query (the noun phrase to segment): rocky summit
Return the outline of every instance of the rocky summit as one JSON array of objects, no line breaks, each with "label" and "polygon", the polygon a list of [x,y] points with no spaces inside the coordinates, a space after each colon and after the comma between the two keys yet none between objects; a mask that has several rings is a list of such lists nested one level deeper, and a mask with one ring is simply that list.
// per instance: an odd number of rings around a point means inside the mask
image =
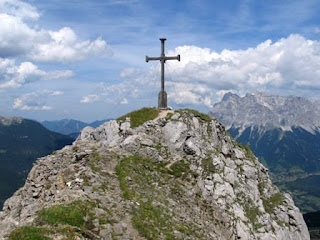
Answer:
[{"label": "rocky summit", "polygon": [[268,175],[268,169],[261,165],[249,149],[240,145],[231,138],[220,123],[206,115],[190,110],[164,111],[157,117],[139,124],[133,115],[121,119],[107,122],[95,129],[87,126],[73,144],[38,160],[30,172],[24,186],[5,202],[3,210],[0,214],[0,239],[161,239],[230,239],[301,240],[310,239],[306,225],[299,210],[294,204],[290,195],[280,192],[271,182]]}]

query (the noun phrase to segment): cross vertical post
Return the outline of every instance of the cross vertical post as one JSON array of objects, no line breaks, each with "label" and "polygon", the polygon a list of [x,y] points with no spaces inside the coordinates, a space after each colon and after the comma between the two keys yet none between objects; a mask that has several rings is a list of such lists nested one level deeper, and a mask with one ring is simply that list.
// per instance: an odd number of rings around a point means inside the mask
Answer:
[{"label": "cross vertical post", "polygon": [[165,44],[166,38],[160,38],[161,44],[161,56],[159,57],[150,57],[146,56],[146,62],[148,62],[150,60],[160,60],[161,64],[161,89],[158,95],[158,108],[161,109],[166,109],[167,107],[167,94],[165,91],[164,76],[165,72],[164,68],[166,60],[176,60],[180,61],[180,55],[175,56],[173,57],[165,56]]}]

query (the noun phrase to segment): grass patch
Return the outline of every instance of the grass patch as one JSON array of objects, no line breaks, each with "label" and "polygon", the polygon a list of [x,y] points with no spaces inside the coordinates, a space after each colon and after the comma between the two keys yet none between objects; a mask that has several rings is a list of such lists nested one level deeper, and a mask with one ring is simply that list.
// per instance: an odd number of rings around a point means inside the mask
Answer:
[{"label": "grass patch", "polygon": [[213,173],[216,173],[217,171],[216,167],[213,164],[213,159],[210,157],[206,157],[208,158],[202,159],[201,163],[202,169],[203,167],[203,171],[202,175],[204,176],[207,176]]},{"label": "grass patch", "polygon": [[93,203],[86,201],[87,202],[81,201],[75,201],[65,205],[57,205],[46,209],[42,209],[37,215],[35,223],[41,225],[47,225],[56,226],[60,224],[63,225],[68,225],[80,228],[90,228],[89,224],[89,220],[93,220],[93,212],[92,214]]},{"label": "grass patch", "polygon": [[246,216],[253,225],[255,224],[258,218],[258,215],[260,215],[259,208],[258,206],[254,206],[251,204],[246,204],[244,208],[246,215]]},{"label": "grass patch", "polygon": [[138,211],[136,211],[132,218],[133,224],[142,236],[148,239],[158,239],[161,233],[165,235],[167,239],[174,239],[172,225],[170,227],[171,218],[169,214],[168,215],[168,210],[162,207],[158,206],[157,207],[153,206],[151,200],[149,200],[142,204]]},{"label": "grass patch", "polygon": [[[187,236],[194,236],[190,239],[199,239],[195,229],[196,229],[192,222],[183,222],[171,212],[168,206],[168,198],[173,197],[171,192],[177,192],[177,177],[182,177],[180,170],[186,174],[190,172],[188,164],[181,160],[171,166],[171,169],[167,169],[164,163],[154,163],[148,159],[145,159],[139,156],[132,156],[124,158],[120,161],[116,168],[116,171],[124,198],[129,199],[133,202],[137,203],[137,207],[132,211],[132,218],[133,226],[138,230],[141,235],[147,239],[175,239],[174,230],[184,231],[183,234]],[[184,194],[183,192],[179,192],[179,194]],[[161,186],[160,188],[156,186]]]},{"label": "grass patch", "polygon": [[12,231],[10,235],[9,236],[9,240],[54,240],[51,238],[47,235],[53,232],[49,230],[44,228],[28,226],[24,226],[26,227],[21,227]]},{"label": "grass patch", "polygon": [[185,178],[190,172],[190,164],[187,162],[183,160],[180,160],[174,163],[170,166],[170,174],[171,174],[176,177],[180,177]]},{"label": "grass patch", "polygon": [[98,149],[93,149],[93,151],[89,159],[89,164],[91,168],[94,172],[98,172],[102,169],[96,164],[103,159],[102,158],[97,150]]},{"label": "grass patch", "polygon": [[171,119],[174,113],[171,112],[167,113],[167,114],[165,118],[167,121]]},{"label": "grass patch", "polygon": [[281,193],[277,193],[268,198],[263,198],[263,205],[265,209],[266,212],[270,214],[274,211],[276,207],[277,207],[283,202],[285,198],[283,194]]},{"label": "grass patch", "polygon": [[200,118],[203,121],[208,122],[212,120],[212,119],[209,115],[205,114],[193,109],[190,109],[186,108],[188,109],[183,109],[179,110],[179,113],[187,112],[191,113],[196,117]]},{"label": "grass patch", "polygon": [[117,121],[124,120],[128,117],[130,117],[131,121],[131,127],[137,127],[141,125],[147,121],[155,119],[157,116],[158,118],[159,110],[155,108],[142,108],[142,109],[135,111],[129,113],[123,116],[118,118]]}]

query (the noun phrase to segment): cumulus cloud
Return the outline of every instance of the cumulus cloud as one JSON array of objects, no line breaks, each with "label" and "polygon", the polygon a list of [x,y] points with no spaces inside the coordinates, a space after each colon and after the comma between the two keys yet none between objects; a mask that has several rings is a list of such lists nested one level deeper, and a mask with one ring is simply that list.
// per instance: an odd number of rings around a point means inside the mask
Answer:
[{"label": "cumulus cloud", "polygon": [[44,91],[38,91],[25,94],[21,95],[21,96],[14,99],[13,105],[13,109],[17,109],[25,111],[45,111],[52,110],[52,107],[48,105],[47,104],[48,97],[53,96],[58,96],[63,94],[62,92],[58,91],[42,90]]},{"label": "cumulus cloud", "polygon": [[0,12],[0,57],[13,57],[21,55],[27,54],[29,50],[34,48],[36,42],[44,38],[44,35],[42,31],[37,32],[24,23],[23,20],[15,16],[4,13],[2,15]]},{"label": "cumulus cloud", "polygon": [[91,56],[111,55],[111,51],[106,42],[100,38],[93,40],[80,40],[74,30],[69,27],[64,27],[56,31],[41,29],[36,29],[26,22],[26,19],[31,19],[35,21],[40,17],[40,15],[35,8],[31,5],[18,0],[0,0],[0,57],[4,58],[20,56],[23,56],[36,61],[65,62],[69,62],[81,60]]},{"label": "cumulus cloud", "polygon": [[[206,106],[210,108],[214,102],[220,100],[225,93],[230,91],[241,95],[248,92],[263,91],[267,91],[285,94],[310,95],[310,91],[320,88],[320,41],[312,40],[307,39],[300,35],[295,34],[274,42],[267,40],[252,48],[241,50],[230,50],[226,49],[220,52],[215,52],[208,48],[202,48],[195,46],[181,46],[167,53],[171,56],[181,54],[181,62],[175,61],[168,61],[166,64],[166,90],[170,104],[189,104]],[[134,68],[124,69],[121,73],[121,77],[126,79],[118,84],[106,85],[101,88],[110,99],[118,99],[119,103],[124,97],[130,102],[136,98],[143,99],[153,99],[157,100],[157,94],[159,90],[159,69],[152,66],[146,73]]]},{"label": "cumulus cloud", "polygon": [[[174,70],[172,79],[174,88],[181,86],[181,82],[205,86],[209,91],[219,92],[229,90],[240,93],[261,90],[266,90],[281,89],[281,91],[290,91],[304,89],[320,88],[320,41],[309,40],[300,35],[292,35],[275,42],[268,40],[255,47],[244,50],[224,50],[218,53],[206,48],[201,48],[194,46],[182,46],[177,48],[169,53],[171,55],[181,54],[181,62],[170,62],[170,67]],[[176,102],[182,101],[184,95],[187,102],[189,98],[189,103],[199,102],[199,99],[192,88],[184,86],[180,88],[178,95],[182,95]],[[209,92],[198,94],[202,97],[201,101],[205,103],[205,97],[209,97]],[[178,97],[174,93],[172,97]]]},{"label": "cumulus cloud", "polygon": [[100,38],[93,41],[79,41],[77,35],[70,27],[65,27],[57,31],[48,31],[49,38],[45,41],[38,43],[28,55],[31,59],[39,61],[57,61],[62,62],[75,61],[82,60],[90,56],[94,56],[111,53],[105,41]]},{"label": "cumulus cloud", "polygon": [[39,69],[37,66],[30,62],[23,62],[17,65],[14,60],[10,59],[4,59],[0,58],[0,90],[3,89],[14,88],[18,88],[25,84],[41,80],[46,80],[66,78],[73,76],[73,72],[69,70],[61,71],[55,71],[47,72]]},{"label": "cumulus cloud", "polygon": [[99,100],[99,96],[94,94],[90,95],[88,95],[83,97],[80,101],[82,103],[91,103],[95,102]]}]

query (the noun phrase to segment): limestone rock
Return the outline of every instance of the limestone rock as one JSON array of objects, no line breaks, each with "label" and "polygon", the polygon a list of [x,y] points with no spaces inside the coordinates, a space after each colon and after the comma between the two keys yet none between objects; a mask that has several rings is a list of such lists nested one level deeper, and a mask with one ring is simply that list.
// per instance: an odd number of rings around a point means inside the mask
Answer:
[{"label": "limestone rock", "polygon": [[[232,239],[249,239],[306,240],[310,239],[306,225],[301,214],[289,194],[282,194],[270,181],[267,169],[259,163],[258,159],[239,146],[224,130],[223,126],[214,119],[209,120],[187,110],[174,112],[170,118],[161,117],[132,129],[129,118],[122,122],[110,121],[95,129],[86,126],[73,144],[46,157],[40,158],[30,172],[24,186],[5,202],[0,217],[0,240],[7,239],[10,233],[17,228],[30,225],[41,227],[36,220],[40,210],[62,205],[64,206],[81,201],[86,203],[88,213],[84,217],[88,229],[85,233],[80,230],[75,231],[75,239],[150,239],[165,239],[169,237],[176,239]],[[129,167],[122,165],[127,158],[132,156],[133,161]],[[64,239],[63,233],[49,236],[54,239]],[[142,225],[148,231],[140,231]],[[128,174],[122,178],[120,174]]]}]

